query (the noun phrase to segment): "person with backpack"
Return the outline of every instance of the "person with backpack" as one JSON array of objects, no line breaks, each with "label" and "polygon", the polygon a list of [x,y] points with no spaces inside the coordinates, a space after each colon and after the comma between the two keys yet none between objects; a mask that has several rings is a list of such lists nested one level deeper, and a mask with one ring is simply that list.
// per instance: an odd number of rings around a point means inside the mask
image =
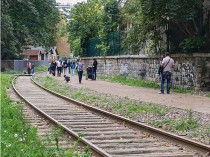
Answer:
[{"label": "person with backpack", "polygon": [[29,61],[27,64],[27,71],[30,76],[31,73],[31,63]]},{"label": "person with backpack", "polygon": [[54,77],[55,76],[55,72],[57,64],[55,60],[56,59],[53,59],[50,66],[51,73]]},{"label": "person with backpack", "polygon": [[164,94],[164,84],[165,80],[167,81],[167,85],[166,90],[167,88],[167,94],[170,94],[170,88],[171,80],[172,70],[174,66],[174,61],[169,55],[169,51],[168,53],[167,51],[166,56],[167,57],[163,58],[161,66],[162,69],[160,70],[162,71],[161,74],[161,83],[160,90],[159,94]]}]

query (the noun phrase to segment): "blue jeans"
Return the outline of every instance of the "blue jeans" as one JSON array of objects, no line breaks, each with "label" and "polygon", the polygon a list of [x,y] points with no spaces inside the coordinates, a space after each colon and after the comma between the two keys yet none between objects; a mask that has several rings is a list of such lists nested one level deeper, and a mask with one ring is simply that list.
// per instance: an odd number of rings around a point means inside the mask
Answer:
[{"label": "blue jeans", "polygon": [[35,71],[34,68],[31,68],[31,74],[34,74]]},{"label": "blue jeans", "polygon": [[76,69],[71,69],[71,75],[74,76],[74,70]]},{"label": "blue jeans", "polygon": [[166,71],[162,73],[161,76],[161,85],[160,89],[161,93],[164,93],[164,88],[165,78],[167,82],[167,92],[169,95],[170,91],[171,77],[171,72],[167,71]]},{"label": "blue jeans", "polygon": [[81,83],[83,71],[78,71],[79,83]]}]

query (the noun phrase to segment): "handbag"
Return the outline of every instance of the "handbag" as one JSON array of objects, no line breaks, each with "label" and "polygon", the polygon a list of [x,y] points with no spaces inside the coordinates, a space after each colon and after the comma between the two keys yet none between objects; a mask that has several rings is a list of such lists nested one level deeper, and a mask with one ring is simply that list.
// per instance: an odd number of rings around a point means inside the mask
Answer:
[{"label": "handbag", "polygon": [[164,68],[167,66],[170,61],[171,58],[170,58],[166,65],[165,65],[163,68],[160,64],[158,68],[158,73],[159,75],[163,73]]},{"label": "handbag", "polygon": [[159,76],[163,71],[164,68],[160,65],[159,64],[158,71]]}]

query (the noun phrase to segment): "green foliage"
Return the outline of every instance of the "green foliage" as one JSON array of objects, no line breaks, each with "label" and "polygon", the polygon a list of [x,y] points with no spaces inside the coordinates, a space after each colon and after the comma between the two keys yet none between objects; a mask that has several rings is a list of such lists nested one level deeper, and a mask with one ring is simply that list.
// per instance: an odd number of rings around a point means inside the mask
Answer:
[{"label": "green foliage", "polygon": [[[2,104],[1,109],[1,116],[4,117],[1,121],[2,126],[1,131],[1,150],[2,156],[6,156],[10,157],[17,156],[31,156],[48,155],[43,152],[43,148],[41,144],[39,139],[36,138],[36,129],[34,128],[30,128],[29,125],[24,122],[23,118],[23,114],[19,108],[20,107],[20,103],[15,106],[8,96],[7,97],[6,88],[12,87],[11,86],[12,76],[5,75],[1,75],[2,86],[1,87],[1,100]],[[30,146],[33,145],[33,147]]]},{"label": "green foliage", "polygon": [[184,39],[184,41],[180,43],[180,47],[182,48],[183,52],[187,53],[190,52],[198,52],[204,49],[205,44],[205,40],[202,38],[195,36],[191,36],[191,37]]},{"label": "green foliage", "polygon": [[107,81],[116,82],[127,85],[132,86],[146,87],[153,88],[157,88],[155,89],[159,88],[159,86],[156,82],[148,81],[141,79],[136,79],[129,77],[127,77],[123,75],[118,75],[116,76],[109,77],[101,76],[100,75],[100,79],[107,80]]},{"label": "green foliage", "polygon": [[156,115],[162,115],[162,116],[166,114],[168,112],[168,108],[164,107],[157,106],[152,104],[143,104],[139,105],[135,104],[127,104],[126,107],[129,111],[133,112],[142,113],[152,113]]},{"label": "green foliage", "polygon": [[72,50],[81,56],[85,55],[84,54],[83,50],[85,42],[89,39],[95,37],[97,33],[98,27],[97,20],[98,22],[98,16],[100,13],[100,4],[98,3],[94,3],[94,1],[92,0],[90,1],[87,2],[89,3],[81,3],[77,4],[71,9],[70,14],[70,22],[69,22],[67,31],[69,32],[69,39],[71,47]]},{"label": "green foliage", "polygon": [[55,46],[55,41],[56,25],[59,20],[59,14],[58,10],[55,6],[55,0],[30,0],[24,1],[26,0],[5,0],[1,2],[2,8],[1,14],[2,20],[2,33],[1,44],[2,52],[1,59],[12,59],[19,58],[19,54],[22,50],[24,46],[28,45],[32,45],[37,46],[37,45],[50,46]]},{"label": "green foliage", "polygon": [[[184,1],[180,0],[146,0],[137,0],[135,1],[127,1],[125,8],[123,13],[127,22],[128,21],[132,24],[132,28],[127,32],[127,36],[124,41],[124,46],[127,50],[133,54],[137,54],[141,46],[147,46],[146,41],[152,41],[153,45],[153,49],[150,49],[150,53],[153,52],[157,52],[164,49],[166,45],[160,43],[164,34],[168,33],[169,38],[171,46],[169,46],[175,50],[180,50],[179,44],[182,42],[182,47],[184,51],[192,52],[200,50],[204,45],[204,40],[207,41],[207,38],[200,40],[200,37],[207,35],[207,30],[205,33],[204,29],[205,22],[203,18],[203,8],[201,0],[188,0]],[[195,36],[197,43],[194,45],[192,44],[196,41],[192,41]],[[167,25],[169,30],[167,32],[166,30]]]},{"label": "green foliage", "polygon": [[116,0],[105,0],[101,1],[97,0],[91,0],[84,3],[80,3],[76,5],[71,9],[70,14],[70,21],[68,25],[69,40],[71,47],[71,48],[74,52],[74,55],[84,56],[86,52],[85,51],[85,45],[87,41],[93,38],[99,38],[101,42],[102,43],[98,44],[97,48],[101,49],[102,53],[106,55],[109,49],[108,40],[108,35],[110,32],[114,32],[116,31],[120,21],[118,5]]},{"label": "green foliage", "polygon": [[35,72],[47,72],[48,71],[48,67],[44,65],[40,66],[35,66]]},{"label": "green foliage", "polygon": [[22,72],[15,71],[11,70],[7,70],[3,72],[0,73],[3,74],[22,74]]},{"label": "green foliage", "polygon": [[198,120],[192,119],[191,120],[187,118],[183,117],[180,117],[178,120],[168,119],[160,121],[156,121],[156,123],[154,120],[153,124],[158,127],[160,127],[166,130],[177,130],[183,132],[187,132],[191,130],[193,130],[197,128],[199,128],[200,124],[199,126]]}]

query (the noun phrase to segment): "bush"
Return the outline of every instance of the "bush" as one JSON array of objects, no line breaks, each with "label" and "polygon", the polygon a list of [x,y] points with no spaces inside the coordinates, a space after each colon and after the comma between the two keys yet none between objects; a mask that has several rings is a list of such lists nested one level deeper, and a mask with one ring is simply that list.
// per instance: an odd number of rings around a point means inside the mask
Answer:
[{"label": "bush", "polygon": [[186,38],[182,43],[181,41],[180,46],[183,51],[183,52],[187,53],[196,52],[203,50],[205,45],[205,40],[203,38],[196,36],[191,36],[193,37]]}]

